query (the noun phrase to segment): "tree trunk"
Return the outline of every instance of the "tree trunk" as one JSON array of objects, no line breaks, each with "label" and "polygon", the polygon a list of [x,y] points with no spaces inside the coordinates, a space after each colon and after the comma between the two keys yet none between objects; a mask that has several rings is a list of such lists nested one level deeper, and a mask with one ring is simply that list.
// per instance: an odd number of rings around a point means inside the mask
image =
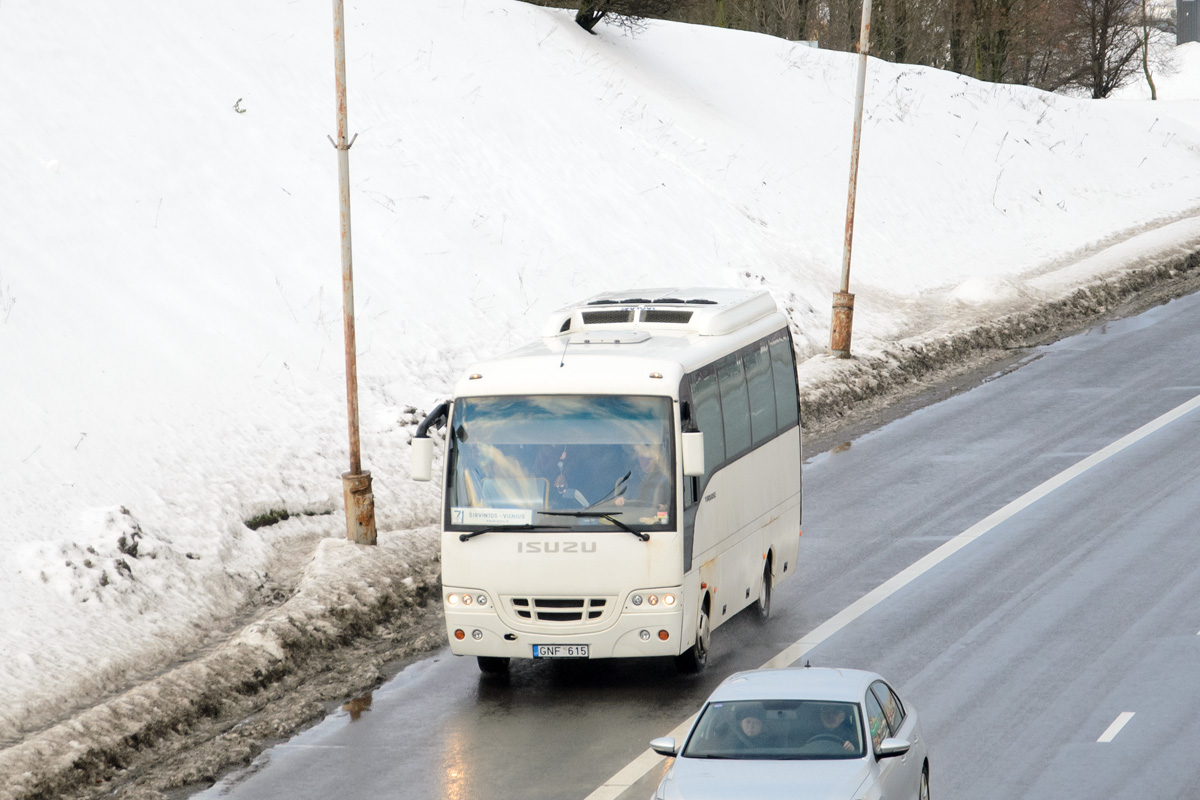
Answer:
[{"label": "tree trunk", "polygon": [[1143,70],[1151,91],[1151,100],[1157,100],[1156,87],[1151,74],[1148,64],[1149,26],[1146,0],[1142,0],[1142,26],[1143,30],[1142,43],[1142,62]]}]

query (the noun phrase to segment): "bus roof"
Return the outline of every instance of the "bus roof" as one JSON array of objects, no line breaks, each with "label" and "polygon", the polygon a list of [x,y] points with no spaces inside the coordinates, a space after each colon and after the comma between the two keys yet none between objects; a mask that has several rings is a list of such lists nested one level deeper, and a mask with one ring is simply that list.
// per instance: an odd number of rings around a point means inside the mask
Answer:
[{"label": "bus roof", "polygon": [[541,338],[496,358],[473,364],[455,389],[455,396],[526,394],[635,394],[676,396],[682,375],[788,325],[768,291],[727,288],[680,288],[605,292],[553,312],[543,329]]}]

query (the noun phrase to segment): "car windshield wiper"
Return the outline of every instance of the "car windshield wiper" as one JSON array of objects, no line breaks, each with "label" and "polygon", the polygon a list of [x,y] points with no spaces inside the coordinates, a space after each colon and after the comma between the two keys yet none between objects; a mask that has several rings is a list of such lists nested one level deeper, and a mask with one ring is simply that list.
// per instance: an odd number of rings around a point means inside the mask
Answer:
[{"label": "car windshield wiper", "polygon": [[595,518],[604,519],[639,538],[642,541],[648,541],[650,538],[648,534],[635,530],[615,517],[621,512],[600,512],[578,511],[542,511],[541,514],[552,516],[567,516],[579,518]]},{"label": "car windshield wiper", "polygon": [[532,524],[523,524],[519,525],[504,525],[492,526],[468,533],[463,533],[459,535],[459,540],[464,542],[481,535],[493,532],[525,531],[548,529],[559,529],[561,526],[554,525]]}]

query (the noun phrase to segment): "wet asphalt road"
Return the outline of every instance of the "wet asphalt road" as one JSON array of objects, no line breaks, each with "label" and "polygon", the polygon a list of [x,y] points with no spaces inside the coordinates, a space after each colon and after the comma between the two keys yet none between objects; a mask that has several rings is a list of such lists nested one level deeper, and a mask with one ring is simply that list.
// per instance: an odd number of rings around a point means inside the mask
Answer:
[{"label": "wet asphalt road", "polygon": [[[412,664],[369,698],[265,754],[253,765],[196,798],[441,798],[485,800],[585,797],[692,713],[716,684],[734,670],[755,668],[918,559],[1058,474],[1200,394],[1200,296],[1193,296],[1030,353],[1021,367],[806,461],[804,529],[799,573],[776,589],[772,621],[761,627],[745,613],[714,632],[714,652],[705,674],[679,677],[670,662],[515,663],[508,680],[481,676],[474,662],[442,651]],[[934,798],[1200,797],[1200,541],[1200,413],[1197,408],[1037,500],[939,564],[806,654],[813,665],[870,668],[888,676],[921,715],[930,749]],[[661,763],[620,797],[650,797],[665,766]],[[1097,741],[1121,715],[1133,712],[1111,741]]]}]

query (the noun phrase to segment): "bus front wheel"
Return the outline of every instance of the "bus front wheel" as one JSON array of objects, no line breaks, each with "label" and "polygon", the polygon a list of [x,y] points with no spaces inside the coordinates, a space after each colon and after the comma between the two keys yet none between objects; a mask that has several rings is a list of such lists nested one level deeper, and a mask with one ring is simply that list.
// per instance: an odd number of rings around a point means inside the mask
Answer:
[{"label": "bus front wheel", "polygon": [[492,657],[478,656],[477,659],[480,670],[486,674],[505,674],[508,672],[510,660],[508,657]]},{"label": "bus front wheel", "polygon": [[697,628],[695,643],[687,651],[676,657],[677,668],[682,672],[691,673],[697,673],[703,670],[707,663],[711,641],[711,630],[708,609],[706,605],[702,605],[698,613]]}]

